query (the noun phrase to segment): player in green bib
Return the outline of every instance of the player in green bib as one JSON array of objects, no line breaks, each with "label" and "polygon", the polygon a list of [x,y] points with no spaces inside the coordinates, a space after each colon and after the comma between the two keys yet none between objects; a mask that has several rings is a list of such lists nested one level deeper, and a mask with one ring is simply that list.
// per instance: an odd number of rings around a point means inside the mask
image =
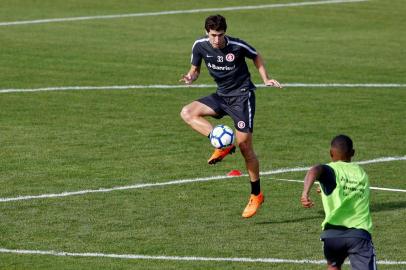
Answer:
[{"label": "player in green bib", "polygon": [[325,214],[325,218],[322,224],[322,230],[321,239],[324,244],[324,253],[328,266],[328,270],[340,270],[344,261],[348,256],[353,270],[376,269],[376,258],[371,236],[372,230],[372,221],[369,208],[370,198],[370,189],[368,177],[364,170],[358,165],[350,162],[355,153],[352,140],[347,135],[338,135],[332,140],[330,149],[331,163],[313,166],[307,173],[304,180],[304,186],[301,198],[301,204],[306,208],[311,208],[314,204],[309,195],[310,190],[314,182],[318,180],[320,184],[322,201]]}]

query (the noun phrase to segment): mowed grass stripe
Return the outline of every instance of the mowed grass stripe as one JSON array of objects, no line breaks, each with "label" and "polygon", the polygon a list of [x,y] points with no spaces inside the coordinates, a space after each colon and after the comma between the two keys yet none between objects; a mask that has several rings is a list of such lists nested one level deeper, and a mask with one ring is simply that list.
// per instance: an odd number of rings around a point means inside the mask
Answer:
[{"label": "mowed grass stripe", "polygon": [[[102,188],[90,190],[84,190],[69,192],[65,192],[54,194],[29,195],[25,196],[21,196],[6,198],[0,198],[0,202],[6,202],[37,199],[42,199],[64,197],[89,194],[92,193],[104,193],[116,191],[121,190],[138,189],[142,188],[162,186],[184,184],[199,182],[204,182],[218,180],[229,179],[235,177],[225,176],[213,176],[211,177],[198,178],[190,179],[183,179],[166,182],[158,183],[149,183],[132,185],[115,187],[111,188]],[[307,171],[310,167],[298,167],[294,168],[283,168],[269,171],[265,172],[260,172],[262,176],[266,175],[270,175],[283,173],[294,172]],[[397,161],[406,160],[406,156],[401,157],[385,157],[357,162],[355,163],[362,164],[369,164],[385,162]],[[396,189],[379,188],[373,187],[373,189],[380,189],[390,191],[394,191],[405,192],[404,190]],[[247,175],[236,176],[238,177],[247,176]]]},{"label": "mowed grass stripe", "polygon": [[[36,92],[49,91],[75,91],[98,90],[118,90],[141,89],[169,89],[192,88],[213,88],[217,86],[213,84],[178,85],[165,85],[157,84],[155,85],[122,85],[100,86],[70,86],[50,87],[32,88],[10,89],[0,89],[0,93]],[[405,88],[406,84],[396,83],[282,83],[282,87],[307,88],[335,88],[337,87],[342,88]],[[257,87],[260,88],[265,88],[270,87],[263,84],[258,84]]]},{"label": "mowed grass stripe", "polygon": [[[229,262],[254,263],[261,263],[306,264],[318,265],[327,263],[323,260],[295,259],[265,258],[226,258],[187,256],[155,256],[135,254],[116,254],[94,253],[82,253],[58,251],[32,250],[10,249],[0,248],[0,253],[26,254],[27,255],[46,255],[57,256],[80,257],[99,257],[121,259],[150,260],[184,261],[206,261]],[[406,265],[406,261],[399,261],[383,260],[381,261],[377,261],[377,264],[382,265]]]},{"label": "mowed grass stripe", "polygon": [[162,11],[158,12],[139,13],[123,14],[108,15],[90,16],[61,18],[43,19],[23,21],[5,22],[0,22],[0,26],[24,25],[29,24],[53,23],[57,22],[78,21],[88,20],[105,19],[111,19],[133,17],[159,16],[162,15],[187,14],[194,13],[211,12],[228,11],[245,10],[249,10],[271,8],[293,7],[302,6],[345,3],[360,2],[370,1],[368,0],[328,0],[326,1],[320,1],[300,2],[296,3],[276,4],[261,5],[239,6],[234,7],[212,8],[195,9],[187,10]]}]

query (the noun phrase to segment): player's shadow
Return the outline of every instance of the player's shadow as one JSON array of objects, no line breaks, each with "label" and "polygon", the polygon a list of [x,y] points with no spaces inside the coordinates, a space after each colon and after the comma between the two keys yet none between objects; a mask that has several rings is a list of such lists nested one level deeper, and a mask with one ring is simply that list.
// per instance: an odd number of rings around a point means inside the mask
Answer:
[{"label": "player's shadow", "polygon": [[317,216],[308,216],[300,218],[288,219],[280,220],[276,220],[261,222],[260,222],[255,223],[261,225],[270,224],[278,224],[295,223],[302,222],[304,221],[317,219],[322,220],[324,217],[324,213],[321,211],[320,211]]},{"label": "player's shadow", "polygon": [[376,203],[372,203],[370,207],[371,212],[380,212],[396,210],[401,209],[406,209],[406,201],[391,201],[393,202]]},{"label": "player's shadow", "polygon": [[[371,212],[381,212],[397,210],[402,209],[406,209],[406,201],[391,201],[393,202],[375,203],[371,203],[370,208]],[[298,218],[280,220],[276,220],[260,222],[256,222],[256,224],[262,225],[271,224],[284,224],[301,222],[309,220],[313,220],[317,219],[321,220],[324,219],[324,212],[322,211],[318,211],[317,213],[318,215],[309,216]]]}]

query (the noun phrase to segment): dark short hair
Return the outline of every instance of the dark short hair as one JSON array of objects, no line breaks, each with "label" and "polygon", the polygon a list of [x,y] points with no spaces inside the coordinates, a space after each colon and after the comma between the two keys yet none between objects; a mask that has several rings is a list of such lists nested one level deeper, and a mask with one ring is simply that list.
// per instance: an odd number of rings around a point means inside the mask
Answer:
[{"label": "dark short hair", "polygon": [[223,30],[226,31],[227,27],[227,25],[225,17],[222,16],[218,14],[217,15],[213,15],[206,18],[205,23],[205,28],[208,33],[211,30],[219,31]]},{"label": "dark short hair", "polygon": [[353,154],[353,142],[349,136],[341,134],[342,135],[338,135],[332,139],[331,143],[331,147],[333,147],[339,149],[342,153],[350,155],[352,152]]}]

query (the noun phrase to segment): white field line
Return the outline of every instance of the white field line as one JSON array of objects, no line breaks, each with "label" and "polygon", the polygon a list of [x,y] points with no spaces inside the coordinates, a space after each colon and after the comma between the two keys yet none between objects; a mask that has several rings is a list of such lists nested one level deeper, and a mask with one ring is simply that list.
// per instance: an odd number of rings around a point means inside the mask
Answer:
[{"label": "white field line", "polygon": [[[365,164],[369,164],[386,162],[401,161],[406,160],[406,156],[396,156],[394,157],[383,157],[369,160],[361,161],[354,162],[361,165]],[[283,168],[269,171],[261,172],[261,175],[267,175],[283,173],[290,172],[302,171],[306,171],[310,169],[310,167],[297,167],[293,168]]]},{"label": "white field line", "polygon": [[[81,253],[73,252],[36,250],[28,250],[14,249],[0,248],[0,253],[22,254],[31,255],[45,255],[67,257],[98,257],[120,259],[150,260],[182,261],[202,261],[231,262],[254,263],[264,263],[307,264],[319,265],[326,264],[326,260],[317,260],[301,259],[297,260],[293,259],[265,258],[238,258],[229,257],[225,258],[217,257],[207,257],[185,256],[155,256],[135,254],[116,254],[94,253]],[[382,265],[406,265],[406,261],[395,261],[383,260],[381,261],[377,261],[377,264]]]},{"label": "white field line", "polygon": [[[404,189],[398,189],[388,188],[374,187],[370,187],[370,189],[375,190],[384,191],[395,192],[399,192],[406,193],[406,190]],[[302,183],[304,182],[303,180],[293,179],[275,178],[271,178],[271,180],[281,181],[288,182]],[[319,185],[319,183],[317,182],[315,183]]]},{"label": "white field line", "polygon": [[[161,85],[158,84],[154,85],[122,85],[100,86],[68,86],[52,87],[30,88],[20,88],[0,89],[0,93],[36,92],[47,91],[75,91],[98,90],[120,90],[143,89],[161,89],[204,88],[216,88],[216,85],[214,84],[179,85]],[[355,84],[347,83],[286,83],[281,85],[284,87],[301,88],[406,88],[406,84],[398,83],[353,83]],[[262,84],[258,84],[257,87],[260,88],[264,88],[269,87]]]},{"label": "white field line", "polygon": [[135,17],[158,16],[164,15],[185,14],[208,12],[232,11],[241,10],[250,10],[272,8],[295,7],[302,6],[345,3],[362,2],[369,1],[367,0],[328,0],[324,1],[319,1],[297,2],[281,4],[254,5],[244,6],[229,7],[217,8],[211,8],[197,9],[183,10],[165,11],[155,12],[139,13],[121,14],[107,15],[91,16],[75,17],[59,18],[43,19],[22,21],[4,22],[0,22],[0,26],[26,25],[27,24],[56,23],[54,22],[80,21],[88,20],[107,19],[111,19],[122,18]]},{"label": "white field line", "polygon": [[[0,203],[3,202],[20,201],[25,200],[40,199],[55,198],[89,194],[92,193],[104,193],[122,190],[138,189],[152,187],[174,185],[211,181],[234,178],[227,176],[221,175],[223,176],[215,176],[202,178],[184,179],[170,181],[166,182],[156,183],[134,184],[134,185],[121,186],[109,188],[104,188],[84,190],[70,192],[66,192],[51,194],[31,195],[12,197],[4,198],[0,198]],[[261,172],[261,176],[292,172],[306,171],[311,167],[298,167],[294,168],[283,168],[269,171]],[[386,157],[369,160],[361,161],[355,163],[362,164],[368,164],[385,162],[398,161],[406,160],[406,155],[401,157]],[[246,174],[241,176],[247,176]],[[403,192],[399,189],[398,191]]]},{"label": "white field line", "polygon": [[286,259],[264,258],[222,258],[206,257],[184,256],[186,257],[178,256],[155,256],[132,254],[115,254],[93,253],[83,253],[61,252],[56,251],[32,250],[16,250],[12,249],[0,248],[0,253],[28,254],[33,255],[44,255],[61,256],[84,257],[101,257],[123,259],[131,259],[158,260],[181,261],[211,261],[234,262],[239,262],[262,263],[287,263],[304,264],[302,263],[311,264],[324,264],[327,263],[323,260],[300,260]]},{"label": "white field line", "polygon": [[385,188],[379,187],[370,187],[370,189],[375,190],[385,191],[396,192],[401,192],[406,193],[406,190],[400,189]]}]

